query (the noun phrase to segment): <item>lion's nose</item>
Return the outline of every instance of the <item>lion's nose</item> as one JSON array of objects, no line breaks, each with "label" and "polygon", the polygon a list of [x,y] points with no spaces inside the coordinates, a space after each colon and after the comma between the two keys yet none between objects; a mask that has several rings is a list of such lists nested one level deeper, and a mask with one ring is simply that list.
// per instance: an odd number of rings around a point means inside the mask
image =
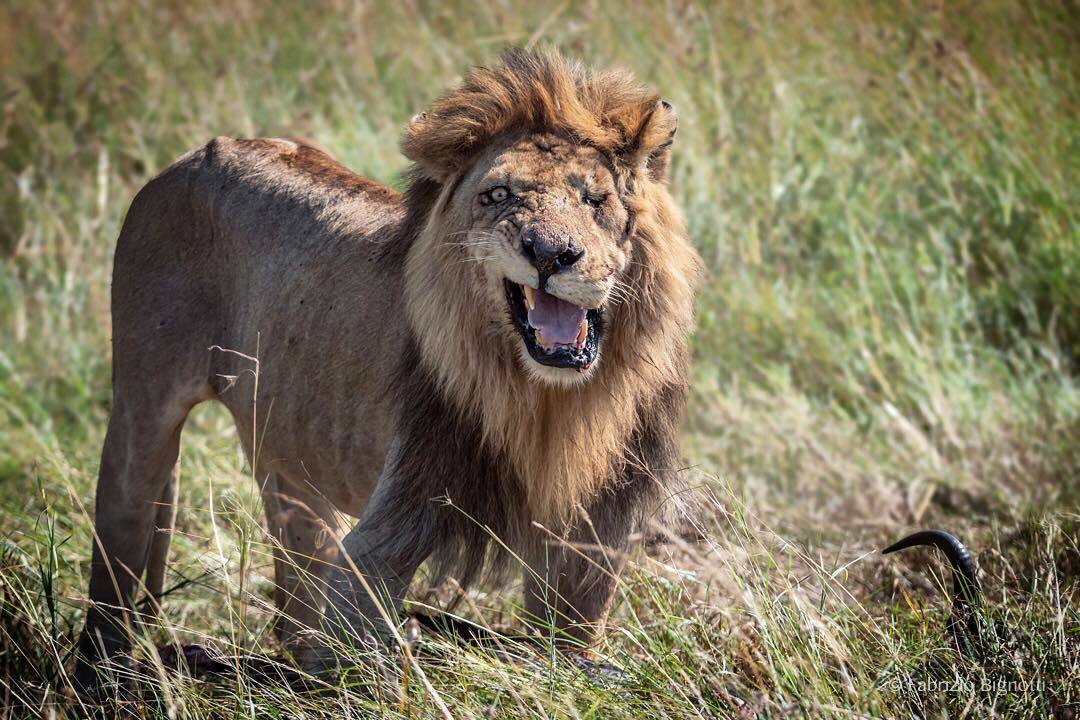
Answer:
[{"label": "lion's nose", "polygon": [[577,247],[569,237],[540,232],[530,229],[525,231],[522,236],[522,253],[537,269],[542,277],[553,275],[570,267],[579,261],[585,253],[584,249]]}]

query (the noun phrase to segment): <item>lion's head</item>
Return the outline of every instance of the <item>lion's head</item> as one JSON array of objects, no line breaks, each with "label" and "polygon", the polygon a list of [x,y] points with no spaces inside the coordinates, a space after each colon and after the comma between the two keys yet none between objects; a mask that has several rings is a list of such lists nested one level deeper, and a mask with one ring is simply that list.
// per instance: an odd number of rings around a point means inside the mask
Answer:
[{"label": "lion's head", "polygon": [[645,185],[664,184],[668,157],[677,122],[672,107],[622,73],[591,74],[551,53],[535,54],[512,50],[499,68],[472,70],[461,87],[447,95],[409,125],[404,144],[406,154],[420,165],[421,172],[444,187],[440,200],[440,230],[449,261],[464,264],[471,278],[460,291],[474,293],[474,313],[485,313],[501,330],[494,339],[511,348],[528,374],[541,383],[569,384],[585,381],[596,368],[604,343],[605,318],[610,305],[632,292],[626,271],[634,259],[635,206],[641,201]]},{"label": "lion's head", "polygon": [[[406,271],[408,313],[421,355],[446,393],[463,409],[479,408],[488,437],[508,451],[520,474],[548,473],[554,464],[598,484],[636,422],[638,406],[663,388],[686,385],[686,347],[697,261],[667,187],[669,153],[678,122],[672,107],[624,72],[592,72],[551,52],[509,51],[498,67],[472,69],[461,84],[408,124],[403,144],[404,153],[416,163],[406,201],[409,211]],[[523,412],[537,432],[522,432]]]}]

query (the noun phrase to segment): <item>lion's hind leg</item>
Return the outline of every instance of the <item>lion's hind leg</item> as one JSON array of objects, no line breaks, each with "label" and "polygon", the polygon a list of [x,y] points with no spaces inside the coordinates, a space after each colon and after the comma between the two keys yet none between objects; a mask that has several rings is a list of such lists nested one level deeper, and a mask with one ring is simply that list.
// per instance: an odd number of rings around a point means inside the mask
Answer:
[{"label": "lion's hind leg", "polygon": [[170,470],[155,512],[155,519],[147,559],[145,585],[147,596],[150,603],[149,610],[156,615],[160,612],[159,602],[165,591],[165,584],[168,554],[177,514],[179,486],[179,463],[177,459]]},{"label": "lion's hind leg", "polygon": [[319,628],[327,598],[326,584],[327,578],[337,559],[341,530],[338,514],[331,503],[309,486],[301,487],[277,473],[269,472],[261,490],[275,562],[275,603],[280,614],[275,625],[276,634],[286,650],[297,656],[304,656],[306,649],[313,644],[313,632]]},{"label": "lion's hind leg", "polygon": [[151,595],[160,595],[163,588],[169,536],[175,516],[176,472],[182,426],[196,398],[182,400],[175,394],[155,388],[127,387],[121,381],[114,391],[114,402],[103,449],[97,489],[88,613],[80,644],[78,680],[93,682],[96,661],[119,654],[130,646],[131,610],[139,588],[144,586]]}]

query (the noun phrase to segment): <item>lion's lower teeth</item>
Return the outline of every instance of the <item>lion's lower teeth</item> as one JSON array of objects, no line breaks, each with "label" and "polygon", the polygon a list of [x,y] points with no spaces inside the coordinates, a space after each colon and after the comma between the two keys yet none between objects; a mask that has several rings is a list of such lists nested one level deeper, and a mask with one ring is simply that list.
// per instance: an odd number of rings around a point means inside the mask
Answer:
[{"label": "lion's lower teeth", "polygon": [[[540,329],[534,327],[533,331],[535,340],[539,346],[549,353],[557,347],[570,347],[569,343],[550,343],[546,341]],[[588,333],[588,321],[583,321],[579,327],[579,332],[576,338],[576,348],[582,349],[586,341]]]}]

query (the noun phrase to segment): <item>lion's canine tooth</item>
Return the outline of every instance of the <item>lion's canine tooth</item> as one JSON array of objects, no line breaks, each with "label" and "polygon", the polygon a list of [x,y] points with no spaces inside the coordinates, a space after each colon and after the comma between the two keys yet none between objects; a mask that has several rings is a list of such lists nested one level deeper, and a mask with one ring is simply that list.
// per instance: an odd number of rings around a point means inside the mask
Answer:
[{"label": "lion's canine tooth", "polygon": [[588,321],[584,319],[581,323],[579,327],[579,332],[577,336],[577,346],[583,346],[586,340],[588,332]]},{"label": "lion's canine tooth", "polygon": [[535,290],[527,285],[522,285],[523,292],[528,310],[533,310],[535,307]]},{"label": "lion's canine tooth", "polygon": [[542,333],[540,329],[535,329],[535,337],[538,343],[542,347],[547,347],[543,337]]}]

